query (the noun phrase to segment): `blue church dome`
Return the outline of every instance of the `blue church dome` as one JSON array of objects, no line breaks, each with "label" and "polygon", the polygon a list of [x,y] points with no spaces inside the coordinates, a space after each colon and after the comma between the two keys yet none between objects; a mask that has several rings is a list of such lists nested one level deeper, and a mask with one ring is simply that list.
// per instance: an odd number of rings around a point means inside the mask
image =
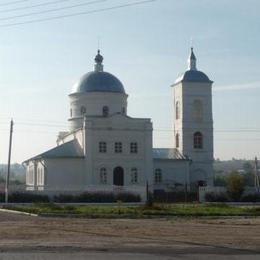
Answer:
[{"label": "blue church dome", "polygon": [[175,83],[184,82],[204,82],[208,83],[212,82],[205,73],[202,72],[197,70],[187,70],[184,74],[177,78],[177,81],[176,79]]},{"label": "blue church dome", "polygon": [[76,93],[95,92],[110,92],[125,93],[125,91],[123,85],[118,78],[117,78],[113,75],[107,72],[94,71],[86,74],[81,77],[78,82],[74,85],[72,93]]},{"label": "blue church dome", "polygon": [[212,83],[212,82],[205,73],[201,72],[202,71],[197,70],[196,61],[196,57],[193,51],[193,48],[191,48],[191,52],[188,61],[188,69],[186,72],[176,79],[175,84],[182,82],[191,82],[208,83]]},{"label": "blue church dome", "polygon": [[104,56],[100,55],[100,51],[98,49],[98,53],[95,58],[95,67],[94,71],[89,72],[83,75],[75,85],[73,86],[72,93],[76,93],[97,92],[106,92],[121,93],[125,93],[124,87],[122,83],[121,83],[119,79],[110,73],[106,72],[103,71],[103,57]]}]

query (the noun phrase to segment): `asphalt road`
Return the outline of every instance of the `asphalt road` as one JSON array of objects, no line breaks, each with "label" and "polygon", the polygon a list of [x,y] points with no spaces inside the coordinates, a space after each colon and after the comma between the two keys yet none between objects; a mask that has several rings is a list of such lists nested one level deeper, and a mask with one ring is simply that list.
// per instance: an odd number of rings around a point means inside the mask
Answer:
[{"label": "asphalt road", "polygon": [[184,244],[173,245],[172,247],[162,248],[151,247],[145,248],[141,247],[127,248],[101,248],[97,249],[95,248],[85,248],[69,246],[63,247],[39,247],[35,246],[29,247],[10,247],[4,248],[3,245],[0,249],[0,260],[35,260],[33,259],[42,260],[81,260],[85,259],[92,260],[126,260],[130,259],[137,260],[167,260],[171,259],[176,260],[209,260],[207,259],[216,260],[260,260],[260,252],[252,250],[245,250],[222,247],[204,246],[202,245],[198,246],[182,243]]},{"label": "asphalt road", "polygon": [[72,260],[87,260],[125,260],[156,260],[158,259],[163,260],[167,260],[171,259],[176,260],[202,260],[206,259],[217,260],[259,260],[260,256],[259,254],[254,254],[250,253],[246,254],[241,254],[241,252],[230,252],[226,254],[220,254],[216,252],[211,254],[200,252],[193,254],[185,253],[185,249],[182,253],[176,253],[172,252],[171,254],[155,254],[141,253],[129,252],[125,253],[111,252],[82,252],[78,253],[46,252],[20,252],[11,253],[13,252],[0,253],[0,260],[35,260],[33,259],[41,260]]}]

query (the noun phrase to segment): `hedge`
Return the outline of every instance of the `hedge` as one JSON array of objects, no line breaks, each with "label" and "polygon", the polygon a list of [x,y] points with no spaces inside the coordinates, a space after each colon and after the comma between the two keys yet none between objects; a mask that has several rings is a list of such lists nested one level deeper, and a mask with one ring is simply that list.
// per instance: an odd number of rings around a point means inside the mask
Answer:
[{"label": "hedge", "polygon": [[[37,194],[30,192],[14,192],[9,195],[8,201],[11,203],[37,203],[35,202],[44,203],[52,202],[63,203],[111,203],[119,201],[126,202],[140,202],[141,200],[140,196],[136,194],[125,192],[118,193],[108,192],[86,192],[76,195],[67,194],[63,194],[57,195],[53,197],[50,197],[46,195]],[[0,202],[5,202],[5,194],[0,192]]]},{"label": "hedge", "polygon": [[163,190],[155,190],[153,194],[153,198],[154,202],[164,203],[181,202],[190,202],[197,201],[198,199],[198,194],[195,192],[187,192],[186,195],[184,191],[174,192],[166,192]]}]

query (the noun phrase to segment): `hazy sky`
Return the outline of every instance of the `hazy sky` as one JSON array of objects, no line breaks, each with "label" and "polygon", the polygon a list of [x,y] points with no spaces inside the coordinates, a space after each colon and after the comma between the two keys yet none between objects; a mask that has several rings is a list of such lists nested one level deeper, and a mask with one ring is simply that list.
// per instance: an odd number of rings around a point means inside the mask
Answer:
[{"label": "hazy sky", "polygon": [[[32,7],[40,3],[59,2],[54,0],[29,0],[11,4],[12,0],[0,0],[0,135],[0,162],[7,162],[8,141],[9,135],[8,131],[10,118],[15,118],[12,162],[21,162],[54,146],[58,132],[67,129],[67,120],[69,116],[69,108],[68,95],[74,83],[83,74],[92,70],[99,38],[105,69],[115,75],[122,81],[129,96],[128,103],[128,114],[134,117],[151,117],[154,125],[154,147],[169,147],[173,146],[172,129],[173,122],[172,91],[170,86],[187,67],[187,59],[192,38],[199,69],[203,71],[214,81],[213,98],[215,157],[220,159],[239,158],[252,158],[256,155],[260,156],[260,123],[259,114],[260,86],[260,21],[259,16],[260,0],[239,1],[235,0],[159,0],[141,5],[42,22],[12,26],[6,25],[45,18],[95,10],[140,1],[138,0],[115,0],[99,1],[69,0],[50,5]],[[87,3],[93,3],[46,13],[25,16],[21,15]],[[23,7],[31,7],[23,10],[12,10]]]}]

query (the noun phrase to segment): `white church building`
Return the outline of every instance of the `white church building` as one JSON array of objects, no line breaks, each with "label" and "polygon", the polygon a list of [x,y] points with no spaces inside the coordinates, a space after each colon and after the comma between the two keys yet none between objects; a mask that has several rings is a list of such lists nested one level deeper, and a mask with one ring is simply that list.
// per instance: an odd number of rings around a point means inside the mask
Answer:
[{"label": "white church building", "polygon": [[128,96],[123,85],[117,77],[103,70],[103,58],[99,51],[95,58],[94,70],[83,75],[73,87],[72,91],[69,95],[70,107],[69,130],[58,134],[57,146],[24,162],[27,168],[26,175],[26,189],[47,194],[58,193],[77,193],[87,191],[112,191],[116,192],[125,191],[139,194],[145,200],[147,183],[150,191],[159,190],[169,190],[179,187],[192,187],[201,183],[212,185],[213,181],[213,131],[212,108],[212,81],[202,72],[196,69],[196,59],[192,48],[188,63],[188,69],[182,76],[178,78],[172,86],[173,93],[172,100],[174,105],[173,136],[175,144],[173,148],[153,148],[153,125],[150,118],[134,118],[129,116],[127,112]]}]

